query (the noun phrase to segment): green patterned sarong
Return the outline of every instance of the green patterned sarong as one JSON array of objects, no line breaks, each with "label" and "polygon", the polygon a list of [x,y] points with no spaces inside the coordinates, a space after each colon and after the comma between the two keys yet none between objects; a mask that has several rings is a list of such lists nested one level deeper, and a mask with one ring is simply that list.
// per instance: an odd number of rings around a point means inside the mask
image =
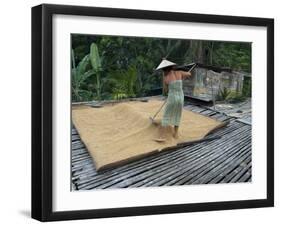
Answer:
[{"label": "green patterned sarong", "polygon": [[179,126],[181,118],[183,105],[184,103],[184,96],[182,88],[182,80],[175,80],[171,82],[170,82],[168,86],[169,89],[168,94],[167,102],[164,111],[163,117],[161,122],[162,126],[169,126],[167,125]]}]

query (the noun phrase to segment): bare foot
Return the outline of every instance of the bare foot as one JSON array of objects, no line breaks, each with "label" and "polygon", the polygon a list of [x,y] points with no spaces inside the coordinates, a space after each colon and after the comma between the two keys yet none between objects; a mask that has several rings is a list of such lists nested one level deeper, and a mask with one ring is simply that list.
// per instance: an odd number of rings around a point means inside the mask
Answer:
[{"label": "bare foot", "polygon": [[167,140],[164,138],[160,137],[153,140],[156,140],[154,141],[161,142],[165,142]]},{"label": "bare foot", "polygon": [[173,137],[176,139],[180,138],[179,137],[178,130],[179,130],[179,126],[175,126],[174,129]]},{"label": "bare foot", "polygon": [[175,132],[173,135],[174,138],[177,139],[179,138],[179,136],[178,132]]},{"label": "bare foot", "polygon": [[152,122],[153,125],[157,126],[161,124],[161,120],[157,119],[154,119]]}]

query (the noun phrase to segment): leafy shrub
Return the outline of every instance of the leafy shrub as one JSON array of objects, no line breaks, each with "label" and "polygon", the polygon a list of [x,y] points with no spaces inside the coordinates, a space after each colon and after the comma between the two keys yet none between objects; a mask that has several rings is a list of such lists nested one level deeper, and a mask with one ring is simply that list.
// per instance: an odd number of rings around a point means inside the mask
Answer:
[{"label": "leafy shrub", "polygon": [[243,87],[243,91],[242,89],[243,96],[247,97],[251,97],[251,78],[244,78]]},{"label": "leafy shrub", "polygon": [[235,91],[232,91],[228,89],[225,86],[222,90],[221,88],[218,94],[217,93],[217,97],[216,99],[220,101],[225,101],[230,103],[234,103],[243,101],[247,98],[243,95],[243,93]]},{"label": "leafy shrub", "polygon": [[115,72],[110,75],[110,81],[113,83],[112,94],[113,99],[121,99],[125,98],[134,97],[136,96],[136,91],[135,93],[136,88],[135,83],[136,85],[137,75],[137,71],[136,67],[133,65],[126,70],[120,70]]},{"label": "leafy shrub", "polygon": [[244,96],[243,95],[243,94],[236,91],[231,91],[227,97],[226,100],[227,101],[231,103],[234,103],[243,101],[247,98]]},{"label": "leafy shrub", "polygon": [[230,91],[225,87],[222,89],[220,89],[217,95],[216,99],[220,101],[226,100],[228,96],[230,93]]},{"label": "leafy shrub", "polygon": [[72,51],[72,62],[73,66],[71,71],[72,77],[71,81],[72,97],[74,101],[80,101],[89,100],[91,97],[91,92],[85,88],[87,79],[94,74],[94,71],[89,69],[89,56],[87,55],[81,60],[77,66],[75,65],[74,58],[74,51]]}]

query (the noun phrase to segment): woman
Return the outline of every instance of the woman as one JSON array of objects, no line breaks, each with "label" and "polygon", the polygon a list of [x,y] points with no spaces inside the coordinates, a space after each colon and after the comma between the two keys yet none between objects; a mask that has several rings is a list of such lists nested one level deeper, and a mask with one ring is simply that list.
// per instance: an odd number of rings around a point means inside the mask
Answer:
[{"label": "woman", "polygon": [[182,110],[184,102],[184,96],[182,86],[182,80],[190,77],[192,73],[179,70],[175,70],[175,65],[177,64],[170,62],[165,65],[169,65],[161,68],[164,73],[163,80],[163,84],[164,92],[168,92],[168,96],[162,119],[160,128],[159,133],[159,138],[156,139],[156,141],[162,142],[166,141],[164,135],[166,131],[168,126],[174,126],[173,136],[177,139],[179,137],[178,133],[180,121],[181,120]]}]

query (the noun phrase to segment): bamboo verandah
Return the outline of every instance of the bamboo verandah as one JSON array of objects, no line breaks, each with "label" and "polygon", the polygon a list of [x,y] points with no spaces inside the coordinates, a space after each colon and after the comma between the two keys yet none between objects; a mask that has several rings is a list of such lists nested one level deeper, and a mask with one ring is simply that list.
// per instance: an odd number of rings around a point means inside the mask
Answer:
[{"label": "bamboo verandah", "polygon": [[204,106],[188,103],[184,108],[216,119],[225,122],[229,122],[225,127],[207,136],[206,138],[214,138],[220,135],[220,139],[210,139],[204,142],[197,143],[170,151],[159,153],[119,167],[100,172],[96,172],[92,159],[81,140],[75,128],[72,128],[72,143],[71,164],[72,186],[73,190],[85,190],[115,188],[163,186],[179,185],[198,184],[232,183],[243,182],[251,182],[251,125],[235,118],[211,109]]}]

